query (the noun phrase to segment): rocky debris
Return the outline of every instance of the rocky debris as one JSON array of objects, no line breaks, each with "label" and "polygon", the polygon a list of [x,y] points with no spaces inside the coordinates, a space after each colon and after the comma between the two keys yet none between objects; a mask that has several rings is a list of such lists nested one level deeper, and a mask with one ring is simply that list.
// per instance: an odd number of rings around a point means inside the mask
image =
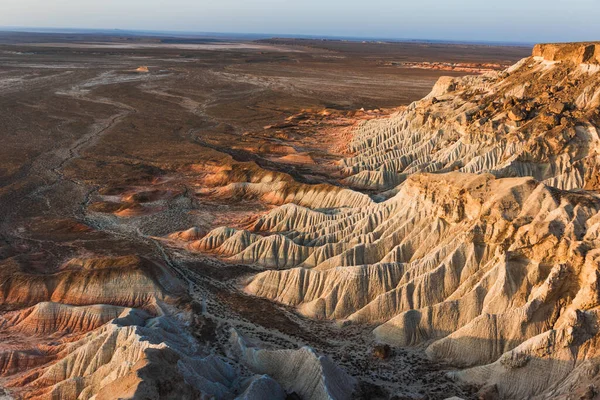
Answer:
[{"label": "rocky debris", "polygon": [[398,66],[406,68],[412,68],[427,69],[449,71],[456,71],[474,73],[484,73],[494,71],[503,70],[510,65],[506,65],[495,63],[461,63],[439,62],[395,62],[393,61],[385,63],[385,65]]},{"label": "rocky debris", "polygon": [[[394,189],[410,175],[421,172],[444,172],[455,170],[480,173],[490,172],[499,177],[522,176],[528,175],[562,189],[576,189],[587,185],[582,180],[598,161],[596,154],[598,117],[597,110],[591,104],[600,104],[600,73],[592,68],[572,63],[549,63],[536,57],[530,57],[510,68],[505,73],[440,79],[429,96],[390,118],[365,122],[358,126],[348,147],[352,156],[341,161],[340,166],[347,176],[343,182],[357,188],[384,191]],[[578,127],[582,135],[578,141],[557,138],[559,125],[569,128]]]},{"label": "rocky debris", "polygon": [[509,110],[508,115],[511,120],[516,121],[522,121],[526,119],[527,119],[527,114],[526,110],[518,106],[514,106]]},{"label": "rocky debris", "polygon": [[555,126],[560,124],[561,120],[559,116],[558,117],[555,113],[549,112],[541,112],[538,117],[540,121],[541,122],[546,124],[550,127],[555,127]]}]

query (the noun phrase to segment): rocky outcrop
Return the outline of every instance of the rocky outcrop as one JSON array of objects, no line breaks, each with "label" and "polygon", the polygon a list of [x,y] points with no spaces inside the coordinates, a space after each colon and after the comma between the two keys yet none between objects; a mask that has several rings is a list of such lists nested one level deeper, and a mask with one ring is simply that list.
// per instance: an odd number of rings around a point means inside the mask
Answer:
[{"label": "rocky outcrop", "polygon": [[232,183],[222,187],[204,190],[197,192],[202,195],[214,197],[222,199],[231,199],[260,200],[265,203],[269,204],[278,205],[292,203],[314,208],[324,208],[357,207],[369,205],[373,202],[368,196],[361,193],[325,184],[321,185],[301,185],[282,182],[255,183],[242,182],[238,183]]},{"label": "rocky outcrop", "polygon": [[599,336],[596,323],[599,311],[593,310],[584,312],[572,310],[553,328],[526,341],[514,349],[503,354],[494,363],[451,373],[451,377],[475,384],[496,387],[501,398],[529,398],[538,399],[551,397],[555,399],[584,398],[594,398],[595,389],[600,381],[597,371]]},{"label": "rocky outcrop", "polygon": [[[600,75],[596,67],[579,59],[568,62],[549,63],[541,56],[526,59],[500,74],[492,73],[476,77],[452,78],[441,78],[428,97],[409,106],[407,110],[385,119],[366,121],[359,125],[348,148],[355,156],[342,160],[340,165],[348,176],[344,182],[356,188],[378,190],[393,189],[411,174],[422,172],[442,173],[456,170],[469,173],[491,173],[498,177],[530,176],[549,185],[564,189],[589,188],[596,184],[593,177],[598,163],[598,122],[597,107],[600,103]],[[558,46],[555,54],[547,58],[565,58],[574,51],[570,46]],[[597,44],[587,46],[577,45],[572,48],[585,53],[597,54]],[[553,53],[555,46],[537,46],[535,53]]]},{"label": "rocky outcrop", "polygon": [[227,167],[210,167],[202,181],[206,187],[198,190],[197,194],[204,197],[232,200],[259,200],[267,204],[280,205],[292,203],[312,208],[319,208],[359,207],[369,205],[372,201],[368,195],[329,184],[308,184],[296,182],[290,175],[280,172],[275,172],[262,169],[253,163],[235,163]]},{"label": "rocky outcrop", "polygon": [[59,353],[59,360],[51,365],[41,369],[31,378],[26,378],[25,382],[16,379],[8,386],[27,384],[31,391],[29,397],[38,396],[56,398],[104,399],[141,397],[146,398],[198,398],[202,396],[234,397],[236,373],[224,360],[203,353],[194,340],[177,321],[167,317],[151,318],[146,314],[133,310],[127,314],[71,343],[56,346]]},{"label": "rocky outcrop", "polygon": [[[314,176],[318,162],[309,157],[312,167],[300,166],[303,157],[279,158],[287,167],[242,148],[226,150],[247,163],[221,159],[198,166],[194,190],[126,190],[114,214],[97,217],[102,224],[113,218],[147,218],[143,204],[161,201],[170,208],[175,194],[190,203],[200,200],[260,203],[260,212],[249,218],[222,218],[160,238],[140,235],[140,242],[151,243],[161,263],[137,256],[73,258],[57,266],[33,271],[8,251],[0,275],[0,350],[0,382],[26,398],[271,399],[350,399],[369,388],[316,350],[337,344],[336,339],[310,348],[298,340],[318,342],[318,333],[289,336],[290,324],[333,332],[332,324],[318,324],[274,307],[263,298],[286,306],[309,318],[335,321],[340,334],[371,332],[362,347],[375,364],[363,363],[365,356],[350,351],[340,359],[355,370],[369,364],[385,370],[400,366],[393,347],[418,346],[432,362],[456,367],[447,377],[481,388],[480,398],[564,398],[589,395],[600,382],[598,315],[600,308],[600,137],[600,73],[597,44],[537,45],[532,56],[502,72],[440,79],[429,96],[390,116],[357,123],[343,160],[326,166],[334,172]],[[241,314],[253,316],[275,310],[273,331],[253,324],[229,311],[224,303],[237,305]],[[195,263],[199,253],[253,268],[227,267],[209,260]],[[274,142],[262,150],[293,154],[293,148]],[[205,272],[234,277],[235,282],[220,282]],[[234,221],[235,227],[216,227],[224,222]]]},{"label": "rocky outcrop", "polygon": [[550,61],[569,61],[578,64],[600,64],[600,43],[597,42],[593,43],[571,43],[549,44],[538,44],[534,46],[533,53],[533,57],[541,57],[545,60]]},{"label": "rocky outcrop", "polygon": [[76,307],[59,303],[46,302],[42,302],[30,308],[23,310],[3,315],[0,325],[1,328],[8,329],[31,335],[41,335],[61,332],[61,334],[79,332],[87,332],[96,329],[110,321],[132,311],[130,309],[116,306],[104,305],[96,305]]},{"label": "rocky outcrop", "polygon": [[[266,254],[280,253],[279,258],[295,262],[297,267],[282,271],[271,270],[258,274],[245,289],[250,293],[295,307],[306,316],[322,319],[347,319],[355,322],[380,324],[374,332],[379,340],[399,347],[431,342],[426,352],[432,359],[448,361],[456,365],[471,366],[492,363],[508,351],[552,329],[571,310],[592,310],[599,305],[600,290],[595,283],[599,266],[597,258],[600,199],[594,194],[562,191],[526,178],[496,178],[491,175],[451,173],[435,175],[414,175],[407,180],[393,198],[367,209],[331,215],[290,206],[284,211],[277,210],[260,218],[255,226],[270,228],[273,235],[312,249],[312,257],[304,258],[295,248],[287,246],[269,250]],[[260,263],[262,258],[254,258],[253,263]]]}]

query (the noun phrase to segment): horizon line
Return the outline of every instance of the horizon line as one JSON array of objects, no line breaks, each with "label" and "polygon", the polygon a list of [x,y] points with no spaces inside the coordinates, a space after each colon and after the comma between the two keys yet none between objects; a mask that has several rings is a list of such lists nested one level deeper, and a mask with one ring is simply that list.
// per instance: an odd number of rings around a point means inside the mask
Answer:
[{"label": "horizon line", "polygon": [[253,39],[303,39],[326,40],[355,41],[405,42],[437,43],[458,44],[489,45],[519,47],[529,47],[542,42],[534,41],[509,41],[487,40],[449,39],[422,38],[365,36],[318,34],[297,34],[246,32],[218,32],[204,31],[170,30],[134,29],[122,28],[86,28],[64,27],[42,27],[20,26],[0,26],[0,32],[31,33],[78,33],[82,34],[119,32],[136,36],[148,36],[177,35],[182,38],[193,36],[197,38],[213,35],[217,37],[228,37],[232,39],[244,39],[244,37],[253,37]]}]

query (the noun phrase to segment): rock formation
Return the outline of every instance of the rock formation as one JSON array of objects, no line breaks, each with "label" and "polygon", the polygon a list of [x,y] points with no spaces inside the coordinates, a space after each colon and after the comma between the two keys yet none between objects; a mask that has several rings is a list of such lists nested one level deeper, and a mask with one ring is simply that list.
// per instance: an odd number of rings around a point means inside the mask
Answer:
[{"label": "rock formation", "polygon": [[[23,270],[17,265],[2,270],[0,285],[0,300],[4,305],[19,306],[28,306],[50,301],[73,305],[110,304],[131,307],[151,307],[155,299],[166,300],[183,294],[185,290],[172,271],[164,266],[133,256],[105,257],[69,260],[64,266],[54,273],[46,274],[31,273]],[[125,286],[127,291],[121,290]]]},{"label": "rock formation", "polygon": [[231,339],[240,358],[249,368],[255,372],[268,374],[273,377],[290,393],[295,393],[304,399],[312,400],[323,399],[351,399],[355,384],[354,380],[338,367],[327,357],[319,356],[311,349],[307,347],[296,350],[268,350],[251,347],[234,331]]},{"label": "rock formation", "polygon": [[[452,366],[447,378],[503,399],[593,397],[600,384],[599,326],[600,294],[600,133],[600,73],[599,44],[536,45],[532,56],[501,72],[439,80],[430,95],[391,116],[360,121],[351,133],[343,159],[328,164],[283,144],[269,144],[278,156],[272,159],[232,151],[241,161],[225,156],[189,167],[177,189],[98,191],[95,203],[90,201],[86,219],[118,237],[135,231],[137,244],[155,257],[91,255],[81,249],[81,257],[66,257],[57,249],[58,264],[37,269],[17,255],[3,257],[0,279],[0,385],[24,398],[83,399],[139,398],[150,399],[342,399],[374,398],[357,377],[361,364],[355,361],[354,374],[343,367],[361,357],[350,352],[334,358],[320,352],[319,330],[297,336],[316,345],[307,346],[285,332],[316,326],[341,333],[366,331],[373,366],[395,369],[394,355],[408,348],[420,352],[433,363]],[[141,222],[161,223],[182,214],[179,203],[203,201],[258,205],[249,218],[213,219],[205,225],[176,223],[170,234],[141,234]],[[251,324],[241,314],[274,320],[269,342],[263,326]],[[154,218],[152,210],[172,207],[177,211]],[[230,282],[221,282],[213,276],[233,276]],[[391,387],[404,393],[400,378]],[[237,303],[240,316],[226,307]],[[241,330],[229,326],[234,317]]]},{"label": "rock formation", "polygon": [[[253,265],[266,271],[256,274],[245,286],[245,292],[291,306],[310,318],[377,324],[373,333],[378,340],[398,347],[425,345],[428,357],[463,368],[451,377],[497,391],[501,398],[560,396],[583,390],[599,379],[596,356],[597,314],[600,304],[599,267],[600,200],[598,196],[600,76],[597,44],[572,44],[564,45],[537,45],[532,56],[500,73],[440,79],[429,96],[389,118],[361,122],[348,146],[353,155],[339,162],[348,187],[376,191],[372,202],[359,203],[343,191],[336,191],[336,201],[297,195],[270,204],[283,204],[238,229],[217,228],[189,246],[193,250],[214,254],[228,261]],[[270,185],[275,194],[281,189]]]}]

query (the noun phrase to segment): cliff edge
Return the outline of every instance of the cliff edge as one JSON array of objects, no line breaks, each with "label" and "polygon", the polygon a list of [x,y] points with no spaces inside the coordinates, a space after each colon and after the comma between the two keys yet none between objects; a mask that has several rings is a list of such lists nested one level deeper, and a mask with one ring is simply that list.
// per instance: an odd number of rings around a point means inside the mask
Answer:
[{"label": "cliff edge", "polygon": [[600,42],[584,42],[580,43],[567,43],[539,44],[535,45],[532,54],[535,57],[541,57],[548,61],[571,61],[577,64],[600,64]]}]

